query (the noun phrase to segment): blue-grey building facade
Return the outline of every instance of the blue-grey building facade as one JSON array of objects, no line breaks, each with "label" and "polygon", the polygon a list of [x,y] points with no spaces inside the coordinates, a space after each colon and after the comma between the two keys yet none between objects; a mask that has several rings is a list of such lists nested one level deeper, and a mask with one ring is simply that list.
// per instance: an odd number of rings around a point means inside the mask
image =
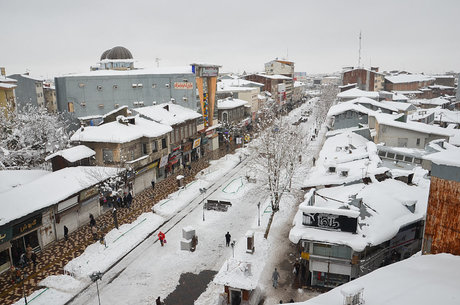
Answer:
[{"label": "blue-grey building facade", "polygon": [[58,111],[72,113],[77,117],[96,116],[105,114],[126,104],[129,108],[133,108],[171,102],[196,111],[200,110],[200,106],[196,98],[196,79],[190,66],[181,69],[157,70],[150,70],[144,69],[124,71],[105,70],[93,71],[87,73],[57,77],[55,79]]},{"label": "blue-grey building facade", "polygon": [[39,107],[44,107],[45,103],[43,88],[43,80],[41,79],[35,78],[25,74],[24,75],[18,74],[14,74],[7,77],[17,80],[17,86],[15,90],[17,105],[18,110],[20,111],[28,104]]},{"label": "blue-grey building facade", "polygon": [[345,128],[358,127],[361,125],[368,124],[368,115],[364,113],[357,112],[353,110],[348,110],[346,111],[341,113],[334,116],[332,126],[332,130],[345,129]]}]

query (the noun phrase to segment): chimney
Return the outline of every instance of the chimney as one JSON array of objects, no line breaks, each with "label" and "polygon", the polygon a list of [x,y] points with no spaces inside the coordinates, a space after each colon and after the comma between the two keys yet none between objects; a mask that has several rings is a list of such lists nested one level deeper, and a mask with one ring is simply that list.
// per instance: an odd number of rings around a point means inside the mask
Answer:
[{"label": "chimney", "polygon": [[1,75],[6,77],[6,74],[5,67],[0,67],[0,69]]},{"label": "chimney", "polygon": [[255,249],[254,244],[254,232],[252,231],[247,231],[245,235],[247,240],[247,246],[246,253],[248,253],[253,254]]},{"label": "chimney", "polygon": [[169,105],[167,105],[163,106],[164,109],[168,111],[169,111]]}]

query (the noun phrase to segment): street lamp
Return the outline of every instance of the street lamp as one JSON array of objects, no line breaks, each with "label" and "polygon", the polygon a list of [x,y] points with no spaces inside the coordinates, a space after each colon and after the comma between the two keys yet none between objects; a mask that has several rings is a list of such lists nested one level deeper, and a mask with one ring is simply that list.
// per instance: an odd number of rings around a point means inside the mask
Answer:
[{"label": "street lamp", "polygon": [[22,289],[24,300],[26,305],[28,304],[25,291],[25,280],[27,276],[27,274],[28,273],[24,272],[24,268],[23,271],[21,275],[22,281]]},{"label": "street lamp", "polygon": [[258,209],[258,226],[260,226],[260,203],[261,205],[260,201],[257,205]]},{"label": "street lamp", "polygon": [[205,221],[205,208],[204,199],[204,195],[206,192],[206,188],[199,188],[200,194],[203,195],[202,201],[203,205],[203,221]]},{"label": "street lamp", "polygon": [[112,214],[114,221],[114,225],[117,230],[118,228],[118,224],[117,215],[117,211],[115,207],[112,212]]},{"label": "street lamp", "polygon": [[101,304],[100,299],[98,285],[97,281],[102,279],[102,273],[100,272],[94,272],[89,276],[92,281],[92,282],[96,282],[97,292],[99,305]]}]

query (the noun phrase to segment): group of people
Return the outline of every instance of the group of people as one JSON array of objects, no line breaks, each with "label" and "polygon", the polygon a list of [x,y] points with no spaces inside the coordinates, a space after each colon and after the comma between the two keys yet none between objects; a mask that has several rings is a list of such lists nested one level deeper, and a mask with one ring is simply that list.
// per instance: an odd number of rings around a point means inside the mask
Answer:
[{"label": "group of people", "polygon": [[29,266],[30,263],[32,263],[34,269],[36,267],[37,261],[37,256],[30,244],[27,244],[27,246],[25,250],[25,253],[20,254],[19,260],[16,265],[17,266],[13,265],[10,267],[10,274],[11,282],[14,283],[20,282],[21,278],[21,269],[25,268],[25,267]]},{"label": "group of people", "polygon": [[114,196],[110,196],[100,197],[100,201],[101,205],[106,204],[111,208],[114,206],[117,208],[130,208],[132,204],[133,200],[132,191],[127,191],[129,192],[124,192],[123,196],[118,195]]}]

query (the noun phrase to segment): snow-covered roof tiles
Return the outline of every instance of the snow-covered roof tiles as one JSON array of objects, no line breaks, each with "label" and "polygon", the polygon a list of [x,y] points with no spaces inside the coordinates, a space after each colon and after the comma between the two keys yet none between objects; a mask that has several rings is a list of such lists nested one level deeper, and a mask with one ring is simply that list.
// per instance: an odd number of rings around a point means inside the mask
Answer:
[{"label": "snow-covered roof tiles", "polygon": [[271,79],[277,79],[292,80],[292,78],[282,75],[277,74],[273,75],[269,75],[260,73],[256,75]]},{"label": "snow-covered roof tiles", "polygon": [[71,74],[63,75],[66,77],[79,77],[102,76],[118,76],[135,75],[164,74],[192,74],[192,66],[183,66],[181,67],[166,67],[151,69],[145,69],[123,70],[125,71],[117,70],[99,70],[82,73]]},{"label": "snow-covered roof tiles", "polygon": [[[319,228],[302,225],[302,209],[308,209],[309,197],[302,203],[295,217],[289,237],[293,243],[297,243],[302,239],[320,241],[346,245],[359,252],[364,250],[367,245],[378,245],[394,237],[402,227],[424,218],[426,212],[429,189],[429,180],[422,177],[427,173],[419,167],[414,169],[414,185],[410,185],[394,179],[387,179],[381,182],[375,180],[369,184],[360,183],[321,189],[316,192],[322,196],[315,196],[315,206],[325,209],[330,214],[342,215],[346,213],[355,213],[360,211],[357,207],[348,205],[349,197],[354,195],[358,198],[362,198],[363,204],[360,208],[366,210],[358,220],[357,234],[343,232],[323,230]],[[408,202],[416,200],[415,212],[411,212],[406,206]],[[351,210],[344,210],[346,206]],[[336,209],[336,213],[331,212]]]},{"label": "snow-covered roof tiles", "polygon": [[4,192],[28,183],[45,175],[51,173],[50,171],[40,170],[0,170],[0,193]]},{"label": "snow-covered roof tiles", "polygon": [[[103,167],[69,167],[45,175],[28,183],[0,194],[0,208],[2,212],[0,216],[0,226],[39,210],[56,204],[81,191],[98,183],[112,176],[116,176],[120,169]],[[51,188],[54,191],[47,191]]]},{"label": "snow-covered roof tiles", "polygon": [[455,271],[460,269],[460,256],[442,253],[443,254],[415,256],[387,266],[383,267],[323,294],[303,302],[294,303],[298,305],[321,305],[344,304],[344,297],[341,292],[351,286],[364,288],[363,293],[364,304],[369,305],[397,305],[406,304],[429,305],[435,304],[452,305],[460,304],[460,279]]},{"label": "snow-covered roof tiles", "polygon": [[4,83],[0,83],[0,88],[7,89],[12,89],[17,87],[17,85],[15,84]]},{"label": "snow-covered roof tiles", "polygon": [[238,99],[225,99],[223,100],[218,100],[217,107],[219,110],[232,109],[248,104],[248,102],[244,100]]},{"label": "snow-covered roof tiles", "polygon": [[400,111],[403,111],[416,110],[416,108],[413,104],[404,102],[395,102],[385,101],[381,103],[387,104],[391,106]]},{"label": "snow-covered roof tiles", "polygon": [[450,104],[450,101],[441,97],[437,97],[439,98],[427,99],[420,99],[416,101],[420,104],[441,106],[446,104]]},{"label": "snow-covered roof tiles", "polygon": [[170,126],[183,123],[189,120],[197,119],[201,117],[201,114],[188,108],[176,104],[168,103],[166,104],[162,104],[145,107],[137,108],[133,109],[134,112],[136,112],[145,117],[156,122]]},{"label": "snow-covered roof tiles", "polygon": [[95,151],[88,147],[84,145],[79,145],[66,149],[58,151],[50,155],[45,158],[45,162],[57,156],[60,156],[70,162],[75,162],[95,155]]},{"label": "snow-covered roof tiles", "polygon": [[390,116],[382,114],[376,114],[375,117],[378,123],[382,125],[392,126],[393,127],[410,130],[428,134],[434,134],[444,136],[450,136],[453,134],[443,128],[439,127],[418,122],[409,121],[405,122],[396,121]]},{"label": "snow-covered roof tiles", "polygon": [[401,75],[391,76],[387,76],[384,78],[392,83],[404,83],[421,82],[433,80],[435,80],[435,78],[434,77],[420,74],[399,74]]},{"label": "snow-covered roof tiles", "polygon": [[97,126],[90,126],[78,129],[71,138],[71,142],[94,142],[117,143],[126,143],[143,137],[154,138],[159,137],[167,133],[172,131],[172,127],[139,117],[135,117],[135,124],[124,124],[117,121],[107,123]]},{"label": "snow-covered roof tiles", "polygon": [[364,91],[357,88],[353,88],[342,92],[338,94],[337,95],[338,98],[355,98],[362,97],[375,98],[379,98],[379,94],[378,92],[368,91]]}]

